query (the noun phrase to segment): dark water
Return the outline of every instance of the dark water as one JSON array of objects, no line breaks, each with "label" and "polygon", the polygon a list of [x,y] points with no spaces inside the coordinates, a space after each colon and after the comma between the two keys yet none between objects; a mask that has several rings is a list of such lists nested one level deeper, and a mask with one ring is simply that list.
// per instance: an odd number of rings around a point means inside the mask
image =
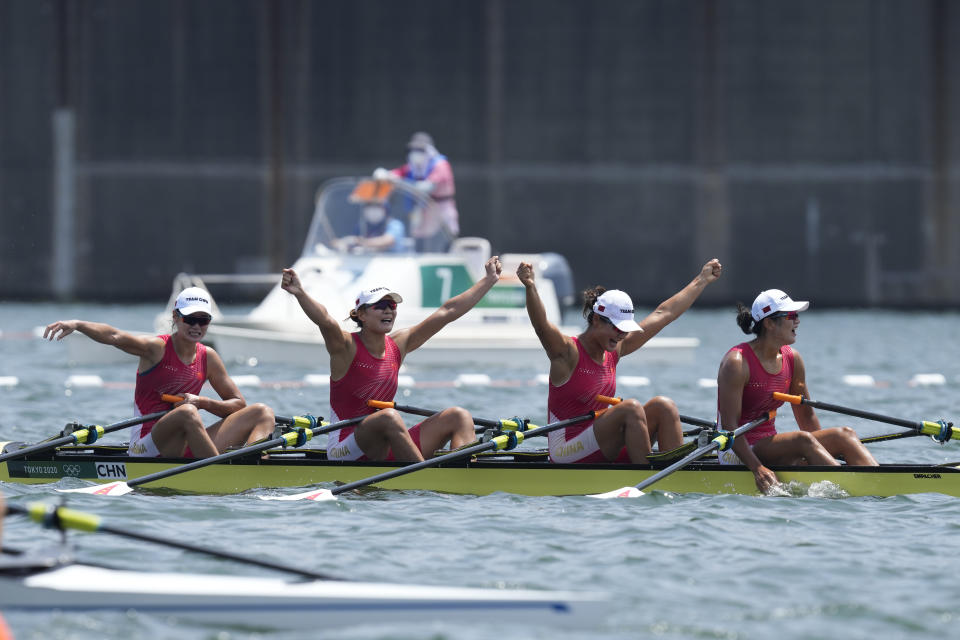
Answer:
[{"label": "dark water", "polygon": [[[109,523],[235,550],[354,579],[491,587],[608,591],[613,597],[608,620],[589,633],[497,625],[493,620],[455,627],[430,624],[385,628],[364,627],[306,634],[266,634],[276,638],[725,638],[939,638],[956,636],[951,538],[960,528],[960,500],[935,494],[888,498],[763,497],[650,494],[636,500],[596,501],[580,497],[458,496],[421,492],[371,492],[347,495],[334,504],[264,502],[249,496],[169,496],[138,492],[125,497],[71,496],[69,506],[102,515]],[[960,313],[810,311],[802,316],[796,348],[804,355],[814,398],[912,419],[958,419],[960,372],[954,336]],[[70,419],[106,424],[131,415],[134,363],[69,367],[63,346],[28,338],[34,326],[67,317],[101,320],[132,329],[150,330],[155,307],[20,305],[0,306],[0,376],[18,376],[19,385],[0,388],[0,439],[37,440],[55,433]],[[650,386],[619,388],[620,394],[644,399],[660,393],[674,397],[684,414],[709,418],[715,413],[715,391],[700,382],[713,377],[725,349],[743,339],[730,312],[694,311],[679,319],[664,335],[694,335],[703,340],[693,363],[657,365],[621,363],[620,374],[649,377]],[[490,370],[465,362],[448,368],[419,368],[413,353],[406,368],[417,381],[443,382],[461,373],[484,373],[515,385],[483,387],[415,386],[403,401],[430,408],[460,404],[482,417],[526,416],[543,424],[546,389],[525,383],[545,371],[545,363],[507,362]],[[205,629],[177,621],[131,614],[11,616],[17,638],[255,638],[255,633]],[[125,568],[255,574],[259,570],[101,534],[70,534],[82,556]],[[233,375],[256,374],[267,385],[242,388],[247,400],[268,402],[281,415],[328,412],[326,390],[296,385],[310,370],[232,365]],[[960,460],[960,445],[910,438],[871,446],[880,462],[952,462]],[[56,537],[19,518],[5,523],[5,544],[24,548]],[[823,426],[850,425],[866,436],[898,429],[820,412]],[[3,491],[14,500],[55,498],[54,486],[2,485]],[[65,388],[65,379],[75,374],[97,374],[107,383],[101,388]],[[878,384],[868,387],[845,385],[843,376],[871,374]],[[942,374],[943,385],[910,384],[916,374]]]}]

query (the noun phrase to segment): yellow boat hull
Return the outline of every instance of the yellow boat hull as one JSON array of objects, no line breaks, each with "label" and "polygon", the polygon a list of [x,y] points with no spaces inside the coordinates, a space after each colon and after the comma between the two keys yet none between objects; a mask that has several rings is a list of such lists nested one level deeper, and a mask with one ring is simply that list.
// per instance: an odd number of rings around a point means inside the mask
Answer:
[{"label": "yellow boat hull", "polygon": [[[588,464],[562,465],[543,461],[543,456],[519,451],[514,454],[481,457],[406,474],[377,484],[380,488],[398,490],[420,490],[479,495],[501,492],[534,496],[600,493],[639,483],[665,467],[666,463],[651,465]],[[250,458],[215,464],[142,485],[142,489],[211,494],[232,494],[257,489],[300,487],[357,481],[400,467],[400,463],[366,462],[345,463],[326,461],[322,451],[273,451],[268,459]],[[827,482],[851,496],[887,496],[916,493],[938,493],[960,497],[960,464],[942,465],[882,465],[878,467],[791,467],[773,468],[782,482],[791,484],[799,491],[813,484]],[[0,481],[31,484],[55,482],[66,478],[97,483],[127,481],[181,465],[183,460],[126,457],[113,447],[76,447],[0,463]],[[659,481],[653,488],[663,492],[718,494],[757,494],[753,476],[744,466],[721,465],[709,461],[693,463]]]}]

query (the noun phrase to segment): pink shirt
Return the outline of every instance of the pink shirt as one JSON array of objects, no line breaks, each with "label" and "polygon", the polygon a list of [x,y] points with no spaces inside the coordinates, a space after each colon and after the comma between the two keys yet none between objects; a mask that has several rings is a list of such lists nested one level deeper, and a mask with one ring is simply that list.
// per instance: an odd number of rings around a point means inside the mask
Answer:
[{"label": "pink shirt", "polygon": [[[455,186],[452,168],[448,160],[444,157],[437,157],[433,167],[425,179],[434,185],[433,189],[430,194],[431,203],[424,215],[419,225],[411,229],[411,235],[415,237],[428,237],[436,234],[444,224],[453,236],[459,235],[459,224],[455,198]],[[411,174],[409,165],[405,164],[393,170],[393,173],[402,178],[409,179]]]},{"label": "pink shirt", "polygon": [[[578,417],[608,406],[596,400],[596,395],[616,396],[616,368],[619,358],[617,352],[605,351],[602,364],[598,364],[587,354],[577,337],[572,337],[578,351],[578,362],[569,380],[558,386],[550,384],[548,395],[548,410],[550,422]],[[550,432],[547,437],[553,442],[558,438],[569,440],[592,426],[594,420],[587,420],[581,423]]]},{"label": "pink shirt", "polygon": [[[330,391],[330,403],[333,414],[330,418],[332,422],[374,413],[376,409],[369,407],[366,401],[373,400],[392,401],[398,388],[398,373],[402,358],[399,349],[393,339],[389,335],[385,337],[386,348],[383,358],[374,357],[366,348],[360,338],[359,331],[351,334],[356,346],[356,353],[348,371],[344,377],[336,381],[331,380]],[[329,438],[331,442],[340,442],[349,436],[357,426],[353,425],[330,433]]]},{"label": "pink shirt", "polygon": [[[771,374],[765,370],[753,350],[748,343],[742,343],[730,349],[730,352],[739,351],[749,367],[750,376],[743,390],[740,420],[738,426],[748,423],[781,406],[784,402],[776,400],[771,396],[773,392],[789,393],[794,369],[794,350],[786,344],[780,350],[782,357],[782,365],[779,373]],[[746,432],[745,437],[751,446],[758,441],[776,434],[775,419],[771,419]]]},{"label": "pink shirt", "polygon": [[[207,378],[207,347],[197,342],[194,360],[187,364],[182,362],[173,347],[171,335],[159,335],[164,342],[164,351],[162,359],[149,370],[137,374],[134,397],[136,415],[141,416],[156,412],[170,410],[171,404],[160,399],[162,394],[179,395],[188,393],[198,396]],[[133,428],[130,441],[135,441],[148,435],[157,421],[150,421]]]}]

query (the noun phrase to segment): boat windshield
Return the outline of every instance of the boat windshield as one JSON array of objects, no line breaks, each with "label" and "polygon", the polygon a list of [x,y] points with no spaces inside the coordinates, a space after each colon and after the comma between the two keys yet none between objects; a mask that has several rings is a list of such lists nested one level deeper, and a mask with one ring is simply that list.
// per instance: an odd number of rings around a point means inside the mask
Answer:
[{"label": "boat windshield", "polygon": [[[400,243],[391,249],[392,252],[411,253],[416,251],[414,240],[410,235],[411,226],[417,222],[430,203],[429,197],[406,182],[375,181],[368,177],[348,177],[329,180],[319,187],[315,200],[315,211],[303,251],[303,256],[327,255],[334,253],[360,253],[365,252],[356,246],[350,246],[343,240],[355,236],[363,236],[373,233],[364,214],[364,209],[372,204],[381,203],[389,217],[400,222],[402,226],[403,236]],[[391,230],[399,230],[399,225],[392,224]]]}]

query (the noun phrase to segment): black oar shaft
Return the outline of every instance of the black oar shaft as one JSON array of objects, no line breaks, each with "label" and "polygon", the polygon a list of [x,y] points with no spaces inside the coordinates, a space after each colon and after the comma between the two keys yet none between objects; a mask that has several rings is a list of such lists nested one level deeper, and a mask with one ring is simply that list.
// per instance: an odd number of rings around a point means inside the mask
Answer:
[{"label": "black oar shaft", "polygon": [[[48,450],[66,444],[72,444],[76,442],[76,438],[72,435],[68,435],[59,438],[53,439],[0,455],[0,462],[25,456],[37,452]],[[142,416],[135,417],[103,427],[103,434],[111,433],[115,431],[158,419],[166,414],[166,411],[161,411]],[[89,429],[96,427],[87,427]]]},{"label": "black oar shaft", "polygon": [[802,398],[800,403],[812,407],[876,421],[888,423],[913,429],[918,431],[922,430],[923,425],[923,421],[912,421],[867,411],[850,408],[823,402]]},{"label": "black oar shaft", "polygon": [[[698,449],[685,457],[636,485],[635,489],[642,490],[650,486],[666,476],[720,447],[720,443],[714,440]],[[771,415],[765,415],[741,426],[733,431],[733,438],[737,437],[759,425],[764,423],[771,419]]]},{"label": "black oar shaft", "polygon": [[326,580],[339,580],[339,578],[301,568],[237,554],[227,551],[217,550],[163,537],[128,530],[102,524],[99,517],[61,507],[50,507],[39,504],[30,509],[14,504],[7,504],[7,512],[13,514],[26,515],[46,526],[59,529],[74,528],[86,531],[99,531],[137,540],[163,545],[283,572],[290,573],[313,579]]},{"label": "black oar shaft", "polygon": [[[236,458],[253,454],[275,447],[280,446],[288,442],[287,437],[281,436],[267,441],[253,444],[248,446],[211,457],[202,459],[151,474],[146,475],[127,482],[127,486],[134,487],[204,467]],[[367,415],[342,421],[322,427],[308,430],[310,438],[330,432],[362,421]]]},{"label": "black oar shaft", "polygon": [[[341,485],[331,490],[334,495],[417,471],[421,469],[430,467],[472,456],[476,453],[499,448],[500,444],[495,440],[478,444],[440,456],[411,464],[367,478]],[[531,429],[525,432],[519,432],[518,436],[522,434],[523,438],[544,435],[556,429],[595,418],[600,412],[594,412]]]},{"label": "black oar shaft", "polygon": [[[428,417],[435,415],[441,411],[436,410],[406,405],[400,405],[390,401],[379,401],[373,400],[368,402],[368,405],[374,408],[392,408],[398,411]],[[501,426],[500,421],[481,418],[473,416],[472,419],[473,423],[478,426],[492,428],[497,428]]]}]

